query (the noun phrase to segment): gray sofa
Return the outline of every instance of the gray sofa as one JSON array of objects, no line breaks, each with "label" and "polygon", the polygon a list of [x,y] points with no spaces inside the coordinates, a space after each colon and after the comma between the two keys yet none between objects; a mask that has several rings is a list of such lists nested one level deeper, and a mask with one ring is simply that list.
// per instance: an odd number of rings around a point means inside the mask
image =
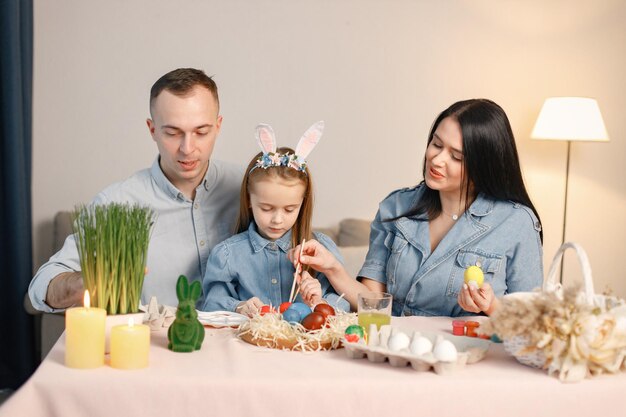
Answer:
[{"label": "gray sofa", "polygon": [[[337,226],[330,228],[316,228],[315,230],[326,234],[332,238],[337,244],[341,253],[345,260],[346,269],[354,277],[362,265],[366,254],[369,241],[369,233],[370,221],[359,219],[343,219]],[[36,315],[35,339],[42,359],[46,356],[64,330],[64,313],[43,313],[33,308],[27,295],[25,299],[25,309],[31,314]],[[70,212],[65,211],[56,213],[53,224],[53,251],[50,256],[61,248],[67,236],[72,232]]]},{"label": "gray sofa", "polygon": [[[26,293],[24,304],[26,311],[35,316],[35,338],[36,348],[40,354],[41,359],[44,358],[56,342],[63,331],[65,326],[63,313],[43,313],[33,308],[27,293]],[[72,231],[70,212],[65,211],[56,213],[53,223],[53,243],[52,252],[49,256],[61,249],[66,238]]]}]

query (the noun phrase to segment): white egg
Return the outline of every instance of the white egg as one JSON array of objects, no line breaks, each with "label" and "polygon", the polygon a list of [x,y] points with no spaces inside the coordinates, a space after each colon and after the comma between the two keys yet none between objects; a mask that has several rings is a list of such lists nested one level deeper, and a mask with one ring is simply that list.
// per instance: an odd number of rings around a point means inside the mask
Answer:
[{"label": "white egg", "polygon": [[433,347],[432,342],[428,338],[421,336],[416,336],[411,342],[409,348],[411,352],[415,355],[423,355],[432,351]]},{"label": "white egg", "polygon": [[455,362],[457,359],[457,350],[453,343],[448,340],[443,339],[438,341],[435,347],[433,352],[435,357],[438,361],[445,362]]},{"label": "white egg", "polygon": [[405,333],[397,332],[390,337],[388,341],[388,348],[393,351],[399,351],[408,348],[410,343],[410,339]]}]

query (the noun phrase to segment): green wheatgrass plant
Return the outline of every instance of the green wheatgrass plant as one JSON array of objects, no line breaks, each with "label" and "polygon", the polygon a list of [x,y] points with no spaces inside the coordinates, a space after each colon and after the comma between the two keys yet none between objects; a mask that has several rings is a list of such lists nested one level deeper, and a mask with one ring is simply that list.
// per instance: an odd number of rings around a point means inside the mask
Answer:
[{"label": "green wheatgrass plant", "polygon": [[151,229],[154,222],[154,213],[150,208],[126,204],[113,203],[106,205],[77,206],[75,210],[73,224],[83,277],[84,287],[89,291],[93,305],[107,310],[107,314],[137,313],[144,279]]}]

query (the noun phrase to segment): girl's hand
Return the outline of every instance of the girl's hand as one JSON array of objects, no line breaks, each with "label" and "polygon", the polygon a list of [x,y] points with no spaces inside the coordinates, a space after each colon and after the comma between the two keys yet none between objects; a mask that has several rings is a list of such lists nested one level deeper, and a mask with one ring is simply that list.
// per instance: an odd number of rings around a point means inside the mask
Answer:
[{"label": "girl's hand", "polygon": [[258,312],[260,308],[264,305],[262,301],[257,297],[253,297],[248,300],[239,303],[235,309],[235,312],[251,317]]},{"label": "girl's hand", "polygon": [[484,282],[481,288],[477,288],[473,282],[470,282],[470,285],[464,284],[458,296],[457,301],[462,308],[467,311],[477,313],[484,312],[488,315],[490,315],[500,302],[496,298],[492,288],[488,283]]},{"label": "girl's hand", "polygon": [[293,262],[294,266],[299,262],[312,268],[317,271],[327,275],[327,272],[335,268],[340,264],[333,254],[325,248],[322,244],[315,240],[306,241],[302,251],[303,255],[300,259],[301,244],[288,252],[288,258]]},{"label": "girl's hand", "polygon": [[301,275],[297,278],[300,286],[300,292],[305,303],[312,308],[318,304],[322,301],[322,291],[320,282],[315,278],[310,275],[307,271],[303,271]]}]

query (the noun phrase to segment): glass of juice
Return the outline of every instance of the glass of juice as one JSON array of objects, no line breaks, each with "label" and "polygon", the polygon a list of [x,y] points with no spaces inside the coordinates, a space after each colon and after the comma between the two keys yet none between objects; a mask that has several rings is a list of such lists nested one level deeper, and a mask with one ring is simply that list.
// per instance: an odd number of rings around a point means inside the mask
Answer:
[{"label": "glass of juice", "polygon": [[375,324],[379,330],[382,325],[389,325],[391,320],[392,295],[388,293],[378,292],[366,292],[358,294],[358,324],[368,331],[371,324]]}]

